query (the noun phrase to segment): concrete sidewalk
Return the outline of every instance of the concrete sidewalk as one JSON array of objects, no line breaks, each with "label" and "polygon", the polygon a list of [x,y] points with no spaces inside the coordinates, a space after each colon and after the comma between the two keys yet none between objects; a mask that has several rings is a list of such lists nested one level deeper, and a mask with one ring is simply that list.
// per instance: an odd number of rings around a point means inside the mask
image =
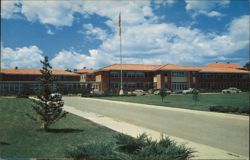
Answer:
[{"label": "concrete sidewalk", "polygon": [[[66,111],[84,118],[111,129],[134,137],[138,136],[139,134],[146,133],[154,139],[159,140],[162,135],[162,133],[149,129],[131,124],[121,121],[117,120],[98,114],[91,112],[82,111],[70,106],[65,105],[64,108]],[[172,136],[169,136],[170,138],[174,140],[179,144],[186,144],[187,147],[194,148],[197,152],[193,154],[197,157],[192,158],[194,159],[247,159],[247,157],[230,152],[220,149],[197,143],[184,139]],[[231,116],[233,117],[231,118],[241,118],[239,117]],[[125,102],[117,102],[120,103],[127,103]],[[169,135],[163,134],[167,136]]]}]

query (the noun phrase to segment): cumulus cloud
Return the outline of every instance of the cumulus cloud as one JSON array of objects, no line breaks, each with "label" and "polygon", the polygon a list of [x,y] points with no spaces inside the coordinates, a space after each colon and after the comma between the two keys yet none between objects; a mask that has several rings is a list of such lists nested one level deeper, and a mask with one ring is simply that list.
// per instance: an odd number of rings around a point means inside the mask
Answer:
[{"label": "cumulus cloud", "polygon": [[136,1],[138,2],[130,1],[118,1],[112,0],[110,1],[104,1],[100,3],[96,3],[96,1],[76,1],[73,3],[69,1],[2,1],[2,6],[1,17],[6,19],[15,18],[14,15],[17,13],[22,14],[27,20],[32,22],[37,21],[42,24],[46,24],[53,25],[58,27],[63,26],[71,26],[74,20],[74,13],[80,13],[84,17],[95,14],[105,17],[110,18],[108,19],[113,20],[119,14],[120,10],[127,19],[126,23],[131,24],[140,23],[146,21],[146,17],[151,17],[155,20],[152,10],[150,6],[150,1]]},{"label": "cumulus cloud", "polygon": [[[106,18],[105,24],[109,27],[112,32],[110,35],[104,30],[91,24],[85,24],[80,32],[92,38],[98,39],[102,41],[101,45],[89,51],[89,53],[80,53],[73,50],[63,50],[58,53],[52,58],[51,63],[54,68],[69,69],[75,68],[79,69],[85,66],[88,67],[97,68],[114,63],[119,63],[119,37],[117,33],[117,27],[118,13],[122,10],[122,53],[124,63],[157,64],[162,64],[171,63],[191,65],[197,64],[202,65],[209,59],[214,59],[229,60],[232,55],[243,49],[249,49],[249,15],[238,17],[232,20],[227,29],[224,33],[206,33],[196,28],[177,26],[174,24],[159,22],[153,12],[149,1],[105,1],[101,3],[96,3],[96,1],[76,1],[76,3],[68,3],[64,1],[39,11],[31,8],[25,10],[21,9],[21,12],[31,21],[39,21],[40,23],[61,26],[68,26],[72,25],[74,19],[73,14],[77,12],[83,15],[91,15],[95,14]],[[230,1],[215,1],[207,3],[206,1],[190,1],[186,0],[186,10],[199,14],[205,14],[211,17],[220,17],[224,14],[213,10],[218,5],[226,6]],[[54,1],[46,1],[46,5],[53,4]],[[48,18],[44,12],[51,12]],[[64,18],[65,14],[69,14]],[[56,12],[52,10],[57,9]]]},{"label": "cumulus cloud", "polygon": [[89,54],[85,54],[79,53],[75,51],[71,50],[72,51],[63,50],[58,53],[55,56],[51,61],[51,63],[54,68],[65,69],[80,69],[84,67],[98,68],[99,67],[112,63],[112,58],[114,58],[110,55],[106,55],[104,54],[100,55],[97,50],[91,50],[90,49]]},{"label": "cumulus cloud", "polygon": [[1,1],[1,17],[4,17],[6,19],[17,18],[17,16],[18,18],[17,13],[19,13],[21,12],[21,8],[19,7],[20,3],[19,1]]},{"label": "cumulus cloud", "polygon": [[[176,25],[163,23],[159,24],[147,24],[131,26],[124,29],[122,44],[122,46],[124,61],[128,63],[134,62],[139,63],[163,64],[167,63],[188,64],[202,64],[208,57],[212,58],[216,57],[227,56],[234,54],[240,50],[248,48],[249,40],[249,15],[235,18],[229,25],[227,32],[221,34],[209,33],[205,33],[198,29],[193,29],[185,27],[177,27]],[[117,34],[116,35],[106,40],[98,49],[98,53],[107,53],[111,54],[115,57],[119,57],[119,38]],[[116,62],[119,62],[118,58]]]},{"label": "cumulus cloud", "polygon": [[102,29],[98,27],[95,27],[91,24],[85,24],[83,25],[84,31],[78,31],[81,33],[87,36],[88,38],[93,39],[106,40],[107,36],[108,36],[105,30]]},{"label": "cumulus cloud", "polygon": [[223,14],[217,11],[212,10],[214,9],[219,6],[219,7],[223,7],[227,6],[230,2],[230,0],[221,0],[207,1],[189,0],[185,0],[186,4],[185,9],[192,14],[193,17],[195,17],[199,15],[205,15],[209,17],[219,17],[223,16]]},{"label": "cumulus cloud", "polygon": [[175,0],[154,0],[153,3],[155,3],[157,5],[156,8],[160,7],[159,6],[159,5],[170,6],[170,7],[174,5],[177,1]]},{"label": "cumulus cloud", "polygon": [[14,49],[6,47],[6,48],[2,45],[1,44],[2,62],[3,62],[2,67],[5,68],[13,68],[17,66],[17,67],[22,68],[40,68],[41,66],[40,60],[44,59],[43,58],[43,53],[37,46],[33,46],[18,48]]}]

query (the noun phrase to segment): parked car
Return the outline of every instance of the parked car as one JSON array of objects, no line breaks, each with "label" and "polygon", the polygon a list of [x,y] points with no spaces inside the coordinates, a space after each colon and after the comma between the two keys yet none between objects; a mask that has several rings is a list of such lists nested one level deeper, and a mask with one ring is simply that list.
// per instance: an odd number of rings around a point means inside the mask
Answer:
[{"label": "parked car", "polygon": [[58,93],[51,93],[50,96],[51,99],[54,100],[62,100],[62,94]]},{"label": "parked car", "polygon": [[[194,89],[195,88],[188,88],[190,89],[184,90],[181,92],[184,94],[192,94]],[[199,91],[198,90],[198,92],[199,92]]]},{"label": "parked car", "polygon": [[242,91],[241,90],[236,88],[231,87],[227,89],[223,89],[222,92],[223,93],[241,93]]},{"label": "parked car", "polygon": [[133,90],[135,91],[131,92],[137,96],[140,96],[145,95],[145,91],[141,90]]},{"label": "parked car", "polygon": [[[159,95],[161,90],[162,89],[158,89],[153,92],[155,96],[156,95]],[[167,94],[171,94],[171,90],[165,89],[164,90]]]}]

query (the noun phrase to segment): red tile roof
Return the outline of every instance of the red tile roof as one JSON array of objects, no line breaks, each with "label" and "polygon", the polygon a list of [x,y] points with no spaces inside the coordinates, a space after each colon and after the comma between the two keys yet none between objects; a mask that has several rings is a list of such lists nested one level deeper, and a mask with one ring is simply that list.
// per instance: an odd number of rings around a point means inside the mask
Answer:
[{"label": "red tile roof", "polygon": [[192,66],[182,66],[171,64],[165,64],[167,65],[163,65],[156,69],[157,70],[176,70],[179,71],[177,70],[186,71],[199,71],[200,69],[200,67]]},{"label": "red tile roof", "polygon": [[212,62],[214,63],[210,63],[206,66],[209,67],[224,68],[242,68],[240,65],[231,63],[227,63],[217,62]]},{"label": "red tile roof", "polygon": [[75,71],[75,73],[88,73],[89,74],[94,72],[94,70],[85,68]]},{"label": "red tile roof", "polygon": [[[7,74],[11,74],[26,75],[41,75],[41,74],[40,70],[36,69],[1,69],[1,73]],[[53,75],[66,75],[77,76],[78,74],[71,72],[63,70],[53,69],[52,72]]]},{"label": "red tile roof", "polygon": [[229,68],[223,67],[225,68],[221,67],[220,68],[218,67],[210,67],[206,66],[204,67],[199,67],[201,68],[200,72],[204,72],[205,74],[205,72],[210,73],[247,73],[249,74],[250,72],[246,70],[239,69],[233,68]]},{"label": "red tile roof", "polygon": [[[214,72],[223,73],[250,73],[249,71],[243,70],[241,66],[237,64],[216,62],[215,63],[211,63],[206,66],[182,66],[173,64],[159,65],[151,65],[131,64],[123,64],[122,66],[122,70],[141,71],[155,71],[160,70],[165,71],[194,71],[207,72],[216,73]],[[115,64],[102,68],[99,70],[97,71],[106,71],[117,70],[121,70],[121,68],[120,64]]]},{"label": "red tile roof", "polygon": [[156,68],[160,66],[161,65],[151,65],[135,64],[121,64],[123,65],[118,64],[115,64],[108,66],[100,69],[99,71],[106,71],[117,70],[121,70],[121,66],[122,66],[122,70],[140,71],[152,71]]},{"label": "red tile roof", "polygon": [[200,66],[201,70],[200,72],[205,72],[216,73],[214,72],[221,73],[250,73],[249,71],[241,69],[244,67],[239,66],[241,65],[230,63],[214,62],[213,63],[209,63],[207,66],[201,67]]}]

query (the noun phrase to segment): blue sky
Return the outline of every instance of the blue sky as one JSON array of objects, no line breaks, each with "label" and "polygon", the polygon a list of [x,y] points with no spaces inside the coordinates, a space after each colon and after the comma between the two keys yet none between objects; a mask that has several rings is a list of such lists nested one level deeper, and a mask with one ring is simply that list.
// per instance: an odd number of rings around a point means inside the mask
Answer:
[{"label": "blue sky", "polygon": [[146,1],[133,0],[127,1],[115,1],[109,0],[97,1],[12,1],[3,0],[1,3],[1,47],[2,59],[4,68],[12,68],[16,66],[23,68],[41,68],[39,61],[44,55],[48,55],[53,68],[70,69],[87,67],[96,69],[108,65],[119,62],[118,16],[120,11],[122,15],[122,39],[123,59],[124,63],[153,64],[165,64],[170,63],[182,65],[206,65],[207,63],[216,61],[237,63],[244,65],[249,59],[249,1],[245,0],[213,0],[209,1],[205,0],[168,0]]}]

